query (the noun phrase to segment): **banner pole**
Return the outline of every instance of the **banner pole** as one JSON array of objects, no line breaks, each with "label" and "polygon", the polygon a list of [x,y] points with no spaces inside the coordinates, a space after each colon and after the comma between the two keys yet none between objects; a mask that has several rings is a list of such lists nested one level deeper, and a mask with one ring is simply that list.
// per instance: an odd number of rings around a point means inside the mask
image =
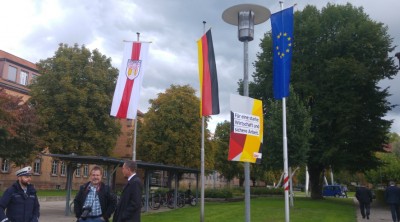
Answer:
[{"label": "banner pole", "polygon": [[[136,145],[137,129],[137,114],[134,120],[134,130],[133,141],[132,160],[135,161],[136,161]],[[135,33],[137,34],[137,40],[139,43],[140,34],[139,32]]]},{"label": "banner pole", "polygon": [[[282,99],[282,113],[283,119],[282,117],[283,131],[283,151],[284,171],[284,187],[285,207],[285,221],[288,222],[290,221],[289,206],[289,182],[288,165],[287,140],[286,119],[286,99],[284,96]],[[283,1],[280,1],[280,9],[283,10]]]},{"label": "banner pole", "polygon": [[201,207],[200,218],[200,222],[204,222],[204,188],[205,184],[204,177],[205,179],[204,160],[204,139],[204,127],[205,119],[203,115],[202,117],[202,131],[201,135],[202,139],[201,140]]},{"label": "banner pole", "polygon": [[[205,180],[204,182],[205,174],[205,170],[204,168],[205,162],[204,158],[205,154],[204,148],[205,132],[205,118],[202,113],[202,119],[201,146],[201,199],[200,197],[201,201],[200,215],[200,222],[204,222],[204,198]],[[205,33],[205,29],[206,21],[203,21],[203,33]],[[201,93],[201,88],[200,91]]]},{"label": "banner pole", "polygon": [[282,104],[283,124],[283,145],[284,145],[283,149],[284,169],[284,186],[285,206],[285,221],[288,222],[290,221],[289,212],[289,184],[288,165],[288,161],[287,146],[287,142],[286,123],[286,99],[284,96],[282,99]]}]

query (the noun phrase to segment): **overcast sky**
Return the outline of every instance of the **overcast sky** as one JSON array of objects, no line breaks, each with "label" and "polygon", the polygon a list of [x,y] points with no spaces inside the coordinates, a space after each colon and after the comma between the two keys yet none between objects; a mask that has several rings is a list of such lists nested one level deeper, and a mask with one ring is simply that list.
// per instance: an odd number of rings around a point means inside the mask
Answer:
[{"label": "overcast sky", "polygon": [[[151,41],[149,63],[144,78],[139,109],[145,113],[149,108],[148,100],[156,98],[158,93],[163,92],[172,84],[179,85],[184,85],[188,84],[198,91],[199,87],[197,59],[197,41],[203,33],[203,21],[206,21],[206,29],[212,28],[212,32],[218,73],[221,114],[213,117],[209,124],[213,132],[217,123],[229,119],[229,94],[236,94],[238,80],[243,78],[243,44],[237,40],[237,27],[225,23],[222,19],[222,12],[233,5],[248,3],[261,5],[270,9],[272,13],[277,12],[280,8],[278,0],[273,1],[206,0],[199,1],[181,0],[148,0],[144,1],[122,0],[13,0],[3,2],[0,11],[0,19],[2,23],[2,30],[0,36],[0,49],[35,63],[42,59],[52,57],[57,49],[59,43],[86,45],[90,49],[98,48],[102,54],[112,58],[114,67],[120,68],[123,50],[123,40],[136,40],[136,33],[140,32],[140,41]],[[393,45],[400,45],[400,0],[394,0],[378,1],[374,0],[358,0],[350,2],[356,6],[362,6],[371,19],[383,23],[389,27],[388,31],[393,39]],[[255,39],[249,43],[249,74],[253,73],[254,69],[252,65],[260,49],[259,44],[264,33],[271,30],[270,20],[255,27]],[[302,10],[306,4],[315,5],[320,9],[328,3],[344,4],[348,1],[301,0],[303,1],[286,0],[283,7],[288,7],[297,3],[295,10]],[[400,104],[400,74],[395,79],[382,81],[379,86],[386,87],[390,86],[390,91],[392,95],[388,100],[393,104]],[[400,106],[387,114],[385,118],[394,120],[392,127],[392,132],[400,133]],[[394,51],[400,52],[400,47]]]}]

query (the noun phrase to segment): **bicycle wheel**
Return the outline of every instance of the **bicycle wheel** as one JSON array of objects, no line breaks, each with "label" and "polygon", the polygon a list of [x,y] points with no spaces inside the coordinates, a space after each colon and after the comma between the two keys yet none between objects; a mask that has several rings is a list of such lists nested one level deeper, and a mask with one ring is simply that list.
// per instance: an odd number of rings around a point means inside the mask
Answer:
[{"label": "bicycle wheel", "polygon": [[174,209],[174,197],[172,196],[168,198],[167,203],[167,207],[171,209]]},{"label": "bicycle wheel", "polygon": [[161,203],[163,207],[167,207],[168,205],[168,196],[165,194],[162,195]]},{"label": "bicycle wheel", "polygon": [[74,209],[74,201],[71,201],[70,206],[69,204],[70,209],[70,213],[73,214],[75,214]]},{"label": "bicycle wheel", "polygon": [[191,198],[190,196],[190,205],[192,206],[196,206],[197,204],[197,198],[196,198],[192,196]]},{"label": "bicycle wheel", "polygon": [[142,196],[141,203],[141,212],[145,212],[145,198],[146,197]]},{"label": "bicycle wheel", "polygon": [[185,206],[185,196],[183,195],[179,195],[178,197],[178,201],[177,199],[178,203],[177,206],[181,208]]},{"label": "bicycle wheel", "polygon": [[149,200],[149,207],[154,210],[158,210],[160,208],[161,204],[161,198],[160,194],[152,194],[151,198]]}]

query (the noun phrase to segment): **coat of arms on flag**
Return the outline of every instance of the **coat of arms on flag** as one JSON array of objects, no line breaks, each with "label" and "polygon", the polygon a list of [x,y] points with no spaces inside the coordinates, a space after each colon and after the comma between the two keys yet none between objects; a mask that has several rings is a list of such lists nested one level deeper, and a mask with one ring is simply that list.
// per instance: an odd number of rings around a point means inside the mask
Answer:
[{"label": "coat of arms on flag", "polygon": [[148,52],[150,43],[148,42],[125,42],[123,58],[121,64],[122,67],[119,69],[119,73],[114,93],[111,109],[110,115],[114,116],[118,118],[123,118],[134,119],[136,118],[139,101],[141,87],[146,68]]},{"label": "coat of arms on flag", "polygon": [[135,79],[139,74],[140,72],[141,64],[141,60],[133,60],[129,59],[127,63],[126,74],[127,78],[131,80]]}]

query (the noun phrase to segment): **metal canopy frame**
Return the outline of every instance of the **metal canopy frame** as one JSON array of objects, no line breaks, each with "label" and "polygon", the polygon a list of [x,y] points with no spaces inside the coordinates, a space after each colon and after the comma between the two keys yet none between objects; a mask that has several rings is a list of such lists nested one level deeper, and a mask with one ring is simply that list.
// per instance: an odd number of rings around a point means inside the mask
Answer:
[{"label": "metal canopy frame", "polygon": [[[66,182],[67,191],[65,213],[66,217],[70,215],[70,204],[72,186],[72,182],[73,174],[79,163],[80,164],[91,164],[113,166],[112,172],[107,175],[107,184],[110,185],[113,190],[115,190],[115,181],[116,177],[115,173],[118,167],[122,167],[123,164],[126,159],[121,159],[109,157],[95,156],[81,156],[74,154],[46,154],[42,153],[41,155],[50,157],[64,161],[67,165],[67,184]],[[143,169],[145,177],[143,183],[144,181],[145,201],[145,211],[149,210],[148,209],[148,204],[150,187],[150,183],[151,173],[154,171],[159,170],[171,172],[175,179],[175,199],[177,198],[178,182],[178,175],[185,173],[192,173],[196,175],[196,199],[198,196],[199,182],[198,184],[200,170],[196,169],[177,166],[161,164],[162,163],[155,163],[145,162],[138,160],[136,161],[138,169]],[[176,206],[176,199],[175,204]]]}]

